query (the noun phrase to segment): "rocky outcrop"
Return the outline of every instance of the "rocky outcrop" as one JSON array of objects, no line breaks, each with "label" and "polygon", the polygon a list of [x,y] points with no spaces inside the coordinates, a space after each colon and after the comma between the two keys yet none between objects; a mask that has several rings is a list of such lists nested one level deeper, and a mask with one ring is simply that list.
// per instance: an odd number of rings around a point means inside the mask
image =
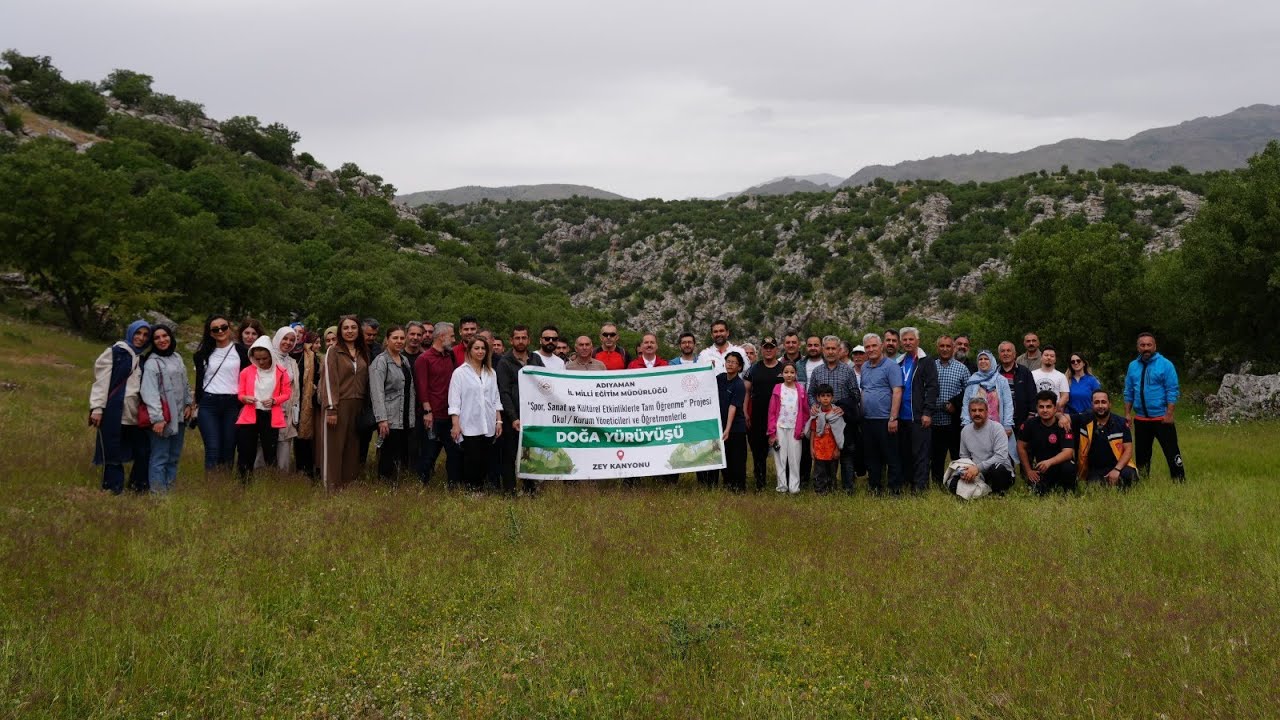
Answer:
[{"label": "rocky outcrop", "polygon": [[1223,423],[1236,421],[1275,418],[1280,417],[1280,375],[1226,374],[1217,393],[1206,397],[1206,420]]}]

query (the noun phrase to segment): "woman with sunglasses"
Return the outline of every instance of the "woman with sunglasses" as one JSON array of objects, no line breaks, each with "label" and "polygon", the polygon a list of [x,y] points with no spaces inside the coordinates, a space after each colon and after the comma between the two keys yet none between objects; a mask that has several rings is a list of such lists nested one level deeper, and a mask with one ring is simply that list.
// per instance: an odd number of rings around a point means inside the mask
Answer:
[{"label": "woman with sunglasses", "polygon": [[1092,413],[1092,396],[1094,391],[1102,389],[1100,381],[1093,375],[1089,364],[1080,353],[1072,353],[1070,357],[1068,374],[1069,394],[1067,406],[1072,414]]},{"label": "woman with sunglasses", "polygon": [[205,449],[205,470],[230,469],[233,463],[236,444],[236,421],[240,411],[240,403],[237,396],[240,371],[250,365],[246,346],[236,342],[232,325],[226,316],[215,313],[206,320],[201,341],[193,357],[196,373],[194,390],[197,409],[196,419]]}]

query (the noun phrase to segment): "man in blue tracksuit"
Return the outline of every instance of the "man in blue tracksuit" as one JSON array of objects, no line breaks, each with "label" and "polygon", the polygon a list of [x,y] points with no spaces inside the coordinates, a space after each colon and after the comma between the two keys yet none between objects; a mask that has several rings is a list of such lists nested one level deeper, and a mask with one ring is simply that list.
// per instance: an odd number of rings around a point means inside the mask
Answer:
[{"label": "man in blue tracksuit", "polygon": [[1158,439],[1167,461],[1171,478],[1178,482],[1185,481],[1185,469],[1178,445],[1174,416],[1174,409],[1180,395],[1177,373],[1172,363],[1157,352],[1156,338],[1150,333],[1145,331],[1138,336],[1137,345],[1139,356],[1129,364],[1124,385],[1125,413],[1133,428],[1137,466],[1144,477],[1149,474],[1154,441]]}]

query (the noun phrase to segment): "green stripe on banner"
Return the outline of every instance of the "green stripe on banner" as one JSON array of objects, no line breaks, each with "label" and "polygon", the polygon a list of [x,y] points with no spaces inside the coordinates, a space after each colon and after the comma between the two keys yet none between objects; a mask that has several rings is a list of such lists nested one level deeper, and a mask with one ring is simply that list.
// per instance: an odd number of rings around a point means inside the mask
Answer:
[{"label": "green stripe on banner", "polygon": [[522,426],[522,441],[524,447],[548,448],[598,448],[672,446],[720,438],[720,423],[716,418],[691,422],[639,427],[605,428],[582,426]]},{"label": "green stripe on banner", "polygon": [[628,375],[637,376],[675,375],[709,370],[713,367],[707,363],[687,366],[668,366],[601,373],[585,371],[555,371],[527,366],[520,371],[525,374],[561,378],[569,378],[580,381],[612,382],[625,381]]}]

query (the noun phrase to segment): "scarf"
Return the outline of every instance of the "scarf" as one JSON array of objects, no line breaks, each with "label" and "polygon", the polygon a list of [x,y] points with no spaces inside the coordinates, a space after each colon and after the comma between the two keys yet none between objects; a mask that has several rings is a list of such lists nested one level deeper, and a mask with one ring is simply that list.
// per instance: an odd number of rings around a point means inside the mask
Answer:
[{"label": "scarf", "polygon": [[271,340],[271,345],[275,363],[280,365],[288,369],[288,360],[291,353],[284,353],[279,349],[284,338],[291,334],[295,334],[295,346],[298,346],[296,331],[291,328],[286,326],[278,329]]},{"label": "scarf", "polygon": [[133,337],[139,330],[144,328],[149,330],[152,326],[147,321],[140,319],[129,324],[124,335],[124,342],[136,355],[140,355],[151,346],[149,342],[141,348],[133,346]]},{"label": "scarf", "polygon": [[984,355],[988,358],[991,369],[985,372],[979,370],[974,372],[966,382],[966,386],[978,385],[986,391],[993,391],[996,387],[996,383],[995,378],[999,371],[999,366],[992,352],[984,349],[978,353],[979,361]]}]

